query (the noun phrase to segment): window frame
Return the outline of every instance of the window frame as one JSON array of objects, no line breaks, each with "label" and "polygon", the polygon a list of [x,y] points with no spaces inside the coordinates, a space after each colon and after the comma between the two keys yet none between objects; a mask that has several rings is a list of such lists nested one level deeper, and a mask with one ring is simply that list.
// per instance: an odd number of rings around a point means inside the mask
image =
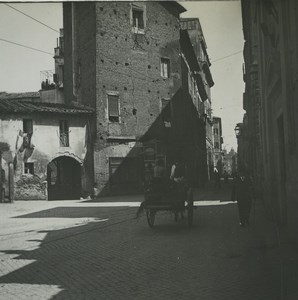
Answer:
[{"label": "window frame", "polygon": [[[31,119],[24,118],[23,121],[23,133],[25,133],[30,134],[28,133],[33,133],[33,120]],[[30,130],[27,129],[30,127]],[[29,127],[28,125],[29,123]]]},{"label": "window frame", "polygon": [[[120,102],[120,97],[118,92],[110,91],[111,92],[107,92],[106,100],[107,108],[107,119],[109,123],[121,123],[121,119]],[[110,118],[116,118],[116,116],[111,116],[110,114],[109,97],[117,97],[118,103],[118,118],[117,120],[113,120]]]},{"label": "window frame", "polygon": [[[170,78],[171,66],[170,59],[167,57],[161,57],[160,60],[160,74],[162,78]],[[164,66],[167,65],[167,74],[165,77],[165,70]]]},{"label": "window frame", "polygon": [[[133,33],[142,34],[146,33],[145,32],[146,24],[146,6],[138,3],[131,3],[130,18],[132,29]],[[143,24],[143,28],[138,27],[140,26],[135,26],[134,21],[135,20],[134,15],[134,11],[141,12],[142,12]],[[137,23],[136,25],[138,25]]]},{"label": "window frame", "polygon": [[[34,163],[32,162],[24,162],[24,165],[23,174],[29,175],[27,174],[34,175]],[[29,172],[26,172],[27,169]]]},{"label": "window frame", "polygon": [[[70,146],[69,137],[69,120],[63,119],[64,120],[59,120],[59,137],[60,147],[68,147]],[[67,126],[64,125],[66,124]],[[64,130],[61,130],[62,129]],[[66,129],[68,130],[65,130]]]}]

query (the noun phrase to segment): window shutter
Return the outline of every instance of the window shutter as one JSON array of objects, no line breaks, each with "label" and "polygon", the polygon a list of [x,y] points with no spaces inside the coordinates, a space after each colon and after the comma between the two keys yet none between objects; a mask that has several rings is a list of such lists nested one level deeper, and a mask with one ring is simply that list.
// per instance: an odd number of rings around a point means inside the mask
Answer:
[{"label": "window shutter", "polygon": [[119,109],[118,100],[118,96],[114,95],[108,95],[108,106],[109,116],[116,117],[120,116],[119,115]]},{"label": "window shutter", "polygon": [[166,58],[161,58],[161,75],[162,77],[166,77],[169,78],[170,76],[170,60]]}]

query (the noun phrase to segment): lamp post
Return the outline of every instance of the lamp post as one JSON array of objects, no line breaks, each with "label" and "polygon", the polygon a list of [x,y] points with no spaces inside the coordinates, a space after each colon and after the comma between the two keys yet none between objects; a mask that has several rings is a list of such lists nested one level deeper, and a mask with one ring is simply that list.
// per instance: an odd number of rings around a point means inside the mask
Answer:
[{"label": "lamp post", "polygon": [[242,124],[238,123],[237,123],[234,129],[237,140],[238,140],[238,139],[241,135],[241,126],[240,125]]},{"label": "lamp post", "polygon": [[241,126],[242,124],[241,123],[237,123],[234,129],[237,140],[237,157],[236,155],[237,159],[237,169],[240,163],[241,165],[242,159],[241,146],[242,140],[240,138],[242,133],[241,130],[242,129]]}]

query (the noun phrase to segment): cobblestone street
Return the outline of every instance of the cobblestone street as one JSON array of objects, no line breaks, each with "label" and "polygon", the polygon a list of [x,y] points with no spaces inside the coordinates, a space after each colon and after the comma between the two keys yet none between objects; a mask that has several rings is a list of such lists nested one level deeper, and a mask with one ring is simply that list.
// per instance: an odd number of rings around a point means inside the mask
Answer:
[{"label": "cobblestone street", "polygon": [[194,226],[190,230],[185,219],[175,223],[173,214],[159,213],[156,218],[154,230],[148,227],[145,216],[138,220],[134,218],[141,196],[123,197],[115,203],[108,201],[117,199],[103,199],[99,202],[85,201],[55,201],[51,202],[33,201],[23,201],[1,205],[0,268],[0,299],[167,299],[250,299],[280,299],[281,291],[280,264],[274,226],[262,217],[262,207],[258,203],[252,212],[250,228],[239,228],[237,208],[236,204],[229,202],[229,187],[216,193],[208,191],[195,194]]}]

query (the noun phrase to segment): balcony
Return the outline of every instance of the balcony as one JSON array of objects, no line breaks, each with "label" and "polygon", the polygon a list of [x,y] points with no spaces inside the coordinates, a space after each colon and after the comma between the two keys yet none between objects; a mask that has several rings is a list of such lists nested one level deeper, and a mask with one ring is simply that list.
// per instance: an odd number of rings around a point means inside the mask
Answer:
[{"label": "balcony", "polygon": [[61,57],[63,56],[63,49],[62,51],[61,47],[58,47],[54,48],[54,58]]}]

